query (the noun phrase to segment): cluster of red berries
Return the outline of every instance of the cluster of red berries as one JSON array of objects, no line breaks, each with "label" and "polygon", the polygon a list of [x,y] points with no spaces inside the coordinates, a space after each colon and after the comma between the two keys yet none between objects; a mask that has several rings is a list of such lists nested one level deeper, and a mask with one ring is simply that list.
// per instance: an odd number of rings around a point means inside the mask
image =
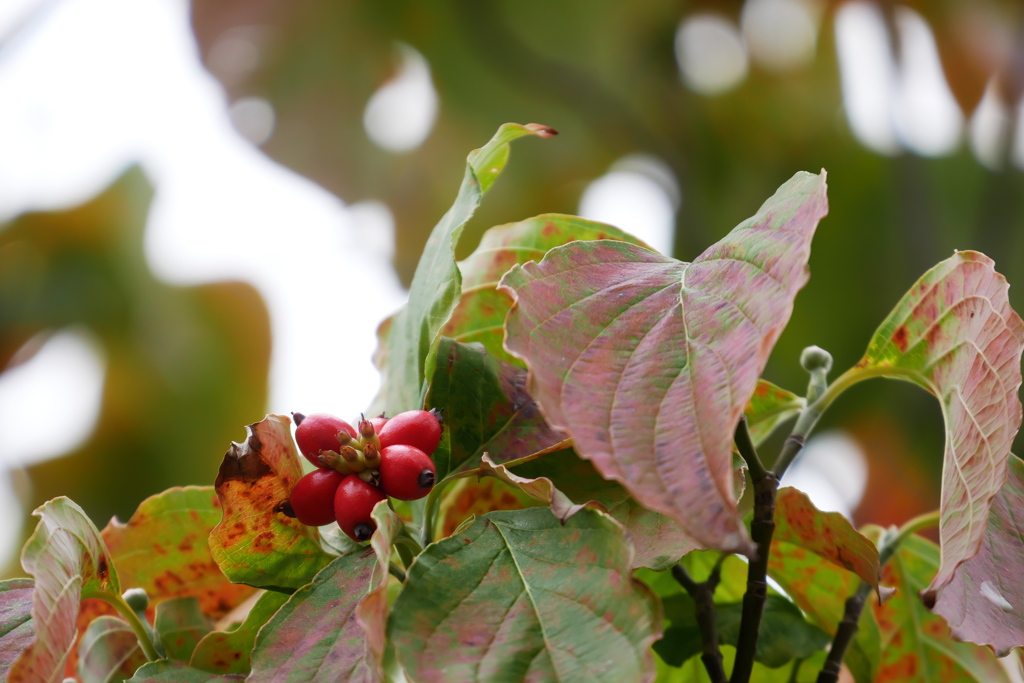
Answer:
[{"label": "cluster of red berries", "polygon": [[442,427],[435,411],[412,410],[401,413],[389,419],[382,416],[368,420],[362,418],[355,429],[347,422],[329,414],[293,414],[296,425],[295,436],[300,452],[318,468],[303,476],[292,491],[289,503],[294,516],[305,525],[320,526],[336,522],[348,536],[357,541],[368,540],[377,526],[370,516],[374,506],[388,496],[402,500],[415,500],[427,495],[435,483],[436,469],[430,457],[440,441]]}]

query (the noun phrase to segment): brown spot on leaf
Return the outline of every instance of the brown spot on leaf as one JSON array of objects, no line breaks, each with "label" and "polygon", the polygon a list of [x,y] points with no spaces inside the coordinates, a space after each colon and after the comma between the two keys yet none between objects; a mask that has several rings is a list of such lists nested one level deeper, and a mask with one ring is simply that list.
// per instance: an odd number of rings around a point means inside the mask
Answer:
[{"label": "brown spot on leaf", "polygon": [[272,469],[259,455],[257,448],[245,452],[234,443],[225,456],[216,480],[215,486],[219,491],[227,482],[237,481],[251,485],[263,478],[274,475]]},{"label": "brown spot on leaf", "polygon": [[908,346],[908,332],[905,325],[901,324],[894,333],[892,337],[893,342],[901,352],[905,352]]}]

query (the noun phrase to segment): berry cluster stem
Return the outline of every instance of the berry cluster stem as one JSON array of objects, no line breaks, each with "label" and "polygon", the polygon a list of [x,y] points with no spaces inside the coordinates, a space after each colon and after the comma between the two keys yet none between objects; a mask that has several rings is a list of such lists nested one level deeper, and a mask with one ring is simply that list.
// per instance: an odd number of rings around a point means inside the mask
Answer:
[{"label": "berry cluster stem", "polygon": [[127,603],[122,596],[103,593],[87,597],[97,597],[114,607],[130,626],[135,634],[142,650],[148,661],[152,662],[157,661],[160,657],[151,638],[148,630],[138,615]]}]

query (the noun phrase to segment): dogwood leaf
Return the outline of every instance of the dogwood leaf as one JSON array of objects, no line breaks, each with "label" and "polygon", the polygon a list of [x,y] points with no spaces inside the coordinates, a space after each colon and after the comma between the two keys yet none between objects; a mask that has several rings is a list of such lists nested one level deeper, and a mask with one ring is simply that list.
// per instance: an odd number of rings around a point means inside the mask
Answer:
[{"label": "dogwood leaf", "polygon": [[753,554],[753,546],[739,516],[733,489],[732,444],[733,430],[750,399],[773,346],[789,318],[796,294],[806,281],[811,236],[826,210],[825,176],[801,173],[789,181],[751,217],[689,264],[632,245],[613,241],[574,242],[550,251],[541,262],[516,266],[503,277],[501,286],[516,299],[506,323],[506,348],[529,365],[532,391],[552,426],[569,432],[580,455],[593,462],[603,476],[620,481],[641,504],[670,516],[705,547]]},{"label": "dogwood leaf", "polygon": [[232,674],[247,674],[250,669],[250,656],[258,631],[288,599],[288,595],[274,591],[267,591],[261,594],[241,624],[231,631],[213,631],[207,634],[198,642],[190,660],[189,665],[193,668],[215,673]]},{"label": "dogwood leaf", "polygon": [[649,645],[661,635],[661,612],[646,586],[631,578],[631,549],[618,525],[597,511],[582,510],[563,524],[544,507],[525,510],[489,513],[456,535],[428,546],[409,569],[407,582],[393,606],[389,631],[399,662],[411,680],[426,682],[512,680],[598,681],[650,680],[655,672]]},{"label": "dogwood leaf", "polygon": [[46,503],[32,513],[41,519],[22,551],[22,566],[35,580],[33,595],[32,618],[35,635],[33,642],[21,654],[8,673],[8,683],[49,682],[63,680],[67,660],[75,644],[77,636],[76,625],[81,598],[120,597],[121,590],[116,572],[98,531],[79,506],[67,498],[59,497]]},{"label": "dogwood leaf", "polygon": [[268,415],[265,419],[248,427],[250,436],[242,443],[234,443],[225,455],[214,487],[221,503],[223,516],[208,538],[212,555],[222,571],[232,582],[288,592],[306,584],[334,558],[321,548],[315,527],[308,527],[285,513],[291,491],[303,473],[290,429],[291,420],[286,416]]},{"label": "dogwood leaf", "polygon": [[1006,656],[1013,647],[1024,646],[1024,586],[1018,573],[1007,569],[1024,566],[1024,461],[1011,454],[1007,480],[993,500],[988,522],[988,527],[978,554],[958,566],[950,582],[938,590],[933,612],[945,618],[954,638],[992,647],[999,656]]},{"label": "dogwood leaf", "polygon": [[433,456],[439,481],[450,474],[456,474],[478,468],[483,453],[490,453],[493,460],[505,464],[520,462],[565,446],[568,441],[567,435],[550,427],[527,391],[527,374],[525,370],[499,360],[491,355],[478,343],[463,344],[442,336],[438,349],[438,359],[426,399],[426,407],[440,409],[445,425],[441,441]]},{"label": "dogwood leaf", "polygon": [[780,424],[797,415],[806,405],[806,400],[761,378],[757,384],[754,391],[744,411],[748,423],[748,427],[754,446],[760,445]]},{"label": "dogwood leaf", "polygon": [[536,135],[543,138],[557,134],[553,129],[536,124],[522,125],[509,123],[501,126],[494,136],[485,146],[469,153],[464,177],[455,202],[433,230],[425,246],[412,281],[407,305],[383,324],[378,331],[379,341],[375,361],[382,374],[382,387],[368,414],[384,412],[393,414],[421,406],[427,381],[433,373],[434,356],[441,331],[457,305],[462,290],[461,275],[455,260],[455,248],[465,224],[471,218],[485,193],[501,173],[508,160],[510,141],[528,135]]},{"label": "dogwood leaf", "polygon": [[131,677],[140,666],[146,663],[147,659],[140,646],[137,637],[131,627],[122,619],[110,616],[101,616],[90,623],[79,644],[77,671],[82,683],[107,683],[111,681],[122,681]]},{"label": "dogwood leaf", "polygon": [[198,670],[190,667],[184,663],[172,660],[159,660],[143,665],[127,683],[228,683],[245,680],[245,675],[220,675]]},{"label": "dogwood leaf", "polygon": [[871,603],[881,634],[882,654],[876,683],[930,683],[938,680],[944,683],[1009,683],[1008,675],[990,650],[969,644],[956,642],[950,637],[949,630],[942,618],[927,611],[918,595],[927,586],[939,567],[940,551],[934,544],[919,536],[912,536],[903,540],[896,552],[883,569],[883,584],[897,587],[896,593],[883,605]]},{"label": "dogwood leaf", "polygon": [[9,669],[20,654],[33,640],[35,634],[31,618],[33,599],[33,590],[34,582],[30,579],[13,579],[0,582],[0,680],[6,681]]},{"label": "dogwood leaf", "polygon": [[154,627],[169,658],[185,662],[189,662],[198,643],[202,638],[213,630],[213,623],[202,613],[198,599],[193,596],[188,596],[167,601],[157,605]]},{"label": "dogwood leaf", "polygon": [[202,612],[215,620],[223,616],[254,593],[251,587],[231,583],[213,559],[209,542],[210,533],[222,518],[221,505],[213,486],[189,486],[172,488],[144,500],[126,524],[113,518],[102,531],[102,537],[116,566],[123,588],[144,588],[152,605],[171,598],[193,595],[198,598]]},{"label": "dogwood leaf", "polygon": [[1023,413],[1017,392],[1021,382],[1021,355],[1024,350],[1024,323],[1009,305],[1006,279],[995,271],[992,259],[974,251],[958,252],[923,275],[878,328],[864,357],[851,372],[855,378],[881,375],[913,382],[935,395],[941,403],[946,426],[946,438],[940,506],[941,567],[926,591],[926,599],[933,602],[938,591],[950,581],[957,566],[977,553],[988,523],[990,503],[1006,479],[1007,459]]},{"label": "dogwood leaf", "polygon": [[251,658],[252,672],[247,679],[250,683],[273,682],[285,680],[294,683],[353,681],[378,681],[379,674],[367,652],[366,635],[356,620],[357,607],[369,589],[375,563],[375,554],[372,548],[340,556],[318,573],[312,582],[296,591],[259,632]]},{"label": "dogwood leaf", "polygon": [[548,250],[576,240],[620,240],[646,247],[645,243],[615,227],[575,216],[559,214],[544,214],[518,222],[493,227],[485,232],[476,250],[458,265],[462,276],[462,296],[454,312],[442,331],[443,335],[464,343],[479,342],[493,355],[503,361],[521,365],[521,361],[505,351],[503,344],[505,317],[513,302],[507,294],[497,290],[502,275],[515,265],[542,259]]}]

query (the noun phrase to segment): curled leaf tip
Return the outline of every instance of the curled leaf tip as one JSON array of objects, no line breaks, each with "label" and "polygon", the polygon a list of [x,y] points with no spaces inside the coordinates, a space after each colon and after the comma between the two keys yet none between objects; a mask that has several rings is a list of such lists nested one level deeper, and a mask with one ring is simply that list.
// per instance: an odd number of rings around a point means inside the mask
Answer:
[{"label": "curled leaf tip", "polygon": [[558,131],[551,127],[540,124],[531,123],[524,126],[535,133],[542,138],[549,138],[558,135]]}]

